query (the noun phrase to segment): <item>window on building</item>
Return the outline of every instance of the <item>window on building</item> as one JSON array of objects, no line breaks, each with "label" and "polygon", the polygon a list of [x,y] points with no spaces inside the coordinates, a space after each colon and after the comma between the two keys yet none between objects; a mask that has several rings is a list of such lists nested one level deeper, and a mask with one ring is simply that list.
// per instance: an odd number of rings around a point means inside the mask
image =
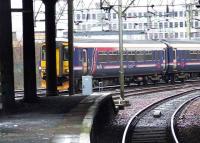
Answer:
[{"label": "window on building", "polygon": [[157,29],[158,27],[158,23],[156,22],[155,21],[154,26],[153,28]]},{"label": "window on building", "polygon": [[137,17],[137,13],[133,13],[133,17]]},{"label": "window on building", "polygon": [[179,33],[175,32],[175,38],[178,38],[178,34]]},{"label": "window on building", "polygon": [[124,23],[123,25],[124,29],[127,29],[127,23]]},{"label": "window on building", "polygon": [[142,23],[139,23],[139,29],[142,29]]},{"label": "window on building", "polygon": [[180,11],[179,13],[179,17],[183,17],[183,11]]},{"label": "window on building", "polygon": [[164,22],[164,27],[167,28],[168,28],[168,22]]},{"label": "window on building", "polygon": [[87,30],[91,30],[91,24],[88,24],[87,26]]},{"label": "window on building", "polygon": [[77,14],[76,18],[78,19],[76,20],[80,20],[81,16],[80,14]]},{"label": "window on building", "polygon": [[182,32],[180,32],[180,38],[184,38],[184,33]]},{"label": "window on building", "polygon": [[82,14],[82,19],[85,20],[86,19],[86,15],[84,14]]},{"label": "window on building", "polygon": [[167,33],[165,33],[165,38],[169,38],[169,34]]},{"label": "window on building", "polygon": [[90,15],[91,14],[87,13],[86,20],[90,20]]},{"label": "window on building", "polygon": [[127,17],[128,15],[128,17],[132,17],[132,13],[128,13]]},{"label": "window on building", "polygon": [[193,27],[194,26],[194,22],[192,21],[190,26]]},{"label": "window on building", "polygon": [[96,14],[92,14],[92,19],[95,20],[96,18]]},{"label": "window on building", "polygon": [[128,29],[132,29],[132,23],[128,23]]},{"label": "window on building", "polygon": [[198,11],[195,11],[195,16],[198,16]]},{"label": "window on building", "polygon": [[163,27],[163,23],[161,21],[159,24],[159,28],[162,29]]},{"label": "window on building", "polygon": [[198,26],[198,21],[195,21],[195,27],[196,29],[199,25]]},{"label": "window on building", "polygon": [[178,22],[175,22],[175,28],[179,27],[178,26]]},{"label": "window on building", "polygon": [[174,38],[174,37],[173,33],[170,33],[170,38]]},{"label": "window on building", "polygon": [[117,24],[113,24],[113,30],[117,30]]},{"label": "window on building", "polygon": [[178,12],[176,11],[174,11],[174,17],[178,17]]},{"label": "window on building", "polygon": [[82,30],[86,30],[86,25],[82,25]]},{"label": "window on building", "polygon": [[146,23],[144,23],[144,27],[147,27],[149,25]]},{"label": "window on building", "polygon": [[196,35],[196,37],[200,37],[200,32],[197,32]]},{"label": "window on building", "polygon": [[159,38],[162,39],[163,39],[163,33],[159,33]]},{"label": "window on building", "polygon": [[173,22],[170,22],[170,28],[173,28]]},{"label": "window on building", "polygon": [[154,35],[154,39],[158,39],[158,33],[155,33]]},{"label": "window on building", "polygon": [[142,12],[139,12],[138,15],[139,18],[143,17],[142,16]]},{"label": "window on building", "polygon": [[162,12],[159,12],[159,17],[162,17]]},{"label": "window on building", "polygon": [[189,37],[188,36],[188,33],[186,31],[185,33],[185,38]]},{"label": "window on building", "polygon": [[113,19],[116,19],[117,17],[116,13],[113,13]]},{"label": "window on building", "polygon": [[151,39],[153,39],[153,34],[151,32],[149,35],[150,40]]},{"label": "window on building", "polygon": [[187,27],[187,22],[185,20],[185,27]]},{"label": "window on building", "polygon": [[180,27],[183,27],[183,22],[180,22]]}]

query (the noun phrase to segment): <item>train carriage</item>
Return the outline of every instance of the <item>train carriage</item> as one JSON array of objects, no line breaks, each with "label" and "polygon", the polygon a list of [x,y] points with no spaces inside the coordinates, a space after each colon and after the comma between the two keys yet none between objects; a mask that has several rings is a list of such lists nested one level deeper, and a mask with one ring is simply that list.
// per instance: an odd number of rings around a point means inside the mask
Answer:
[{"label": "train carriage", "polygon": [[[125,40],[123,46],[123,63],[124,67],[125,83],[128,84],[134,82],[138,84],[151,82],[155,83],[161,80],[170,81],[173,83],[177,80],[183,81],[191,77],[199,76],[200,70],[200,42],[192,41],[150,41],[152,40],[144,41],[131,41]],[[120,82],[119,81],[120,61],[119,44],[117,40],[104,40],[91,39],[87,40],[75,40],[74,47],[74,60],[73,58],[75,83],[76,89],[81,88],[81,80],[83,75],[92,75],[93,79],[94,85],[102,82],[108,85],[112,85]],[[68,76],[69,72],[68,59],[68,44],[67,40],[57,40],[56,49],[56,56],[57,84],[59,90],[68,89]],[[41,50],[41,75],[42,79],[41,84],[45,88],[46,78],[46,61],[45,57],[46,53],[46,48],[44,44]]]},{"label": "train carriage", "polygon": [[171,74],[172,78],[171,80],[177,80],[184,81],[184,80],[194,76],[199,76],[200,70],[200,42],[196,41],[167,41],[168,49],[168,56],[170,60],[169,61],[169,69],[168,74]]}]

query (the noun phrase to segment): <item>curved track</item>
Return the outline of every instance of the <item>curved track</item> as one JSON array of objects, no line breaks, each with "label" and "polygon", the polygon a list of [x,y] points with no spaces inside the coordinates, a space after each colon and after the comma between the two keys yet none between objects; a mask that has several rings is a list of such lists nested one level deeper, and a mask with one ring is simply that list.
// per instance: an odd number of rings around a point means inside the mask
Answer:
[{"label": "curved track", "polygon": [[199,96],[192,98],[188,100],[179,106],[175,112],[173,114],[170,121],[170,127],[173,140],[175,143],[179,143],[178,136],[176,133],[176,129],[177,131],[176,126],[176,122],[177,118],[181,112],[183,108],[184,108],[194,100],[197,100],[195,99],[200,98],[200,96]]},{"label": "curved track", "polygon": [[[176,95],[162,100],[158,102],[152,104],[135,114],[129,121],[125,129],[123,136],[122,143],[133,143],[131,142],[138,143],[156,143],[154,142],[165,143],[172,142],[172,135],[170,132],[170,125],[168,121],[169,121],[177,108],[184,103],[189,100],[189,101],[194,98],[198,98],[199,94],[197,94],[198,88],[193,90],[182,93]],[[157,115],[153,114],[157,112]],[[161,116],[159,116],[159,113],[161,113]]]}]

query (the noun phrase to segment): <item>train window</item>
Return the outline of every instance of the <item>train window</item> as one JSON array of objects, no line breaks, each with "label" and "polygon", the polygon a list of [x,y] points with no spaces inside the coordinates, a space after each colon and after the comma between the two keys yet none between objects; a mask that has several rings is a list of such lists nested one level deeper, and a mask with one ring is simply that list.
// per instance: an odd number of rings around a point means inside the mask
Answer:
[{"label": "train window", "polygon": [[63,60],[66,61],[69,59],[68,48],[68,46],[64,46],[63,49]]},{"label": "train window", "polygon": [[99,52],[98,55],[99,62],[106,62],[107,61],[107,57],[108,57],[106,52]]},{"label": "train window", "polygon": [[192,59],[198,59],[199,58],[198,51],[190,51],[190,53],[189,58]]},{"label": "train window", "polygon": [[83,49],[82,56],[82,62],[85,63],[87,62],[87,50],[85,49]]},{"label": "train window", "polygon": [[41,52],[41,60],[46,60],[46,46],[43,46]]},{"label": "train window", "polygon": [[144,60],[148,61],[147,60],[149,61],[152,60],[152,54],[148,54],[144,56]]},{"label": "train window", "polygon": [[127,57],[127,61],[136,61],[136,59],[135,55],[128,55]]},{"label": "train window", "polygon": [[119,55],[117,54],[110,54],[108,57],[108,61],[112,61],[110,62],[115,61],[119,61]]},{"label": "train window", "polygon": [[135,60],[138,61],[144,61],[144,57],[146,56],[143,55],[135,55]]}]

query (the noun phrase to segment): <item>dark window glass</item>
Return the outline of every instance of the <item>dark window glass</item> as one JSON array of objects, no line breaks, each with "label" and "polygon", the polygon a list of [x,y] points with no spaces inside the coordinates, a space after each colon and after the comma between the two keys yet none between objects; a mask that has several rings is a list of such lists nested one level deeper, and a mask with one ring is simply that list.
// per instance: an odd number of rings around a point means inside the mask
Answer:
[{"label": "dark window glass", "polygon": [[170,22],[170,28],[173,28],[173,22]]},{"label": "dark window glass", "polygon": [[67,56],[69,55],[68,52],[68,46],[64,46],[63,49],[63,60],[67,61],[69,57]]},{"label": "dark window glass", "polygon": [[175,28],[179,27],[178,26],[178,22],[175,22]]},{"label": "dark window glass", "polygon": [[46,46],[43,46],[41,52],[41,60],[46,60]]},{"label": "dark window glass", "polygon": [[108,57],[107,53],[103,52],[99,52],[98,58],[99,60],[99,62],[106,62],[107,61],[107,57]]},{"label": "dark window glass", "polygon": [[108,57],[108,61],[112,61],[111,62],[115,61],[119,61],[119,54],[115,53],[109,53]]},{"label": "dark window glass", "polygon": [[82,14],[82,19],[86,19],[86,15],[84,14]]},{"label": "dark window glass", "polygon": [[183,22],[180,22],[180,27],[183,27]]},{"label": "dark window glass", "polygon": [[198,51],[190,51],[190,53],[189,58],[192,59],[196,59],[200,58],[200,54],[199,56]]},{"label": "dark window glass", "polygon": [[113,13],[113,19],[116,19],[117,17],[116,13]]},{"label": "dark window glass", "polygon": [[96,19],[96,14],[92,14],[92,19]]}]

